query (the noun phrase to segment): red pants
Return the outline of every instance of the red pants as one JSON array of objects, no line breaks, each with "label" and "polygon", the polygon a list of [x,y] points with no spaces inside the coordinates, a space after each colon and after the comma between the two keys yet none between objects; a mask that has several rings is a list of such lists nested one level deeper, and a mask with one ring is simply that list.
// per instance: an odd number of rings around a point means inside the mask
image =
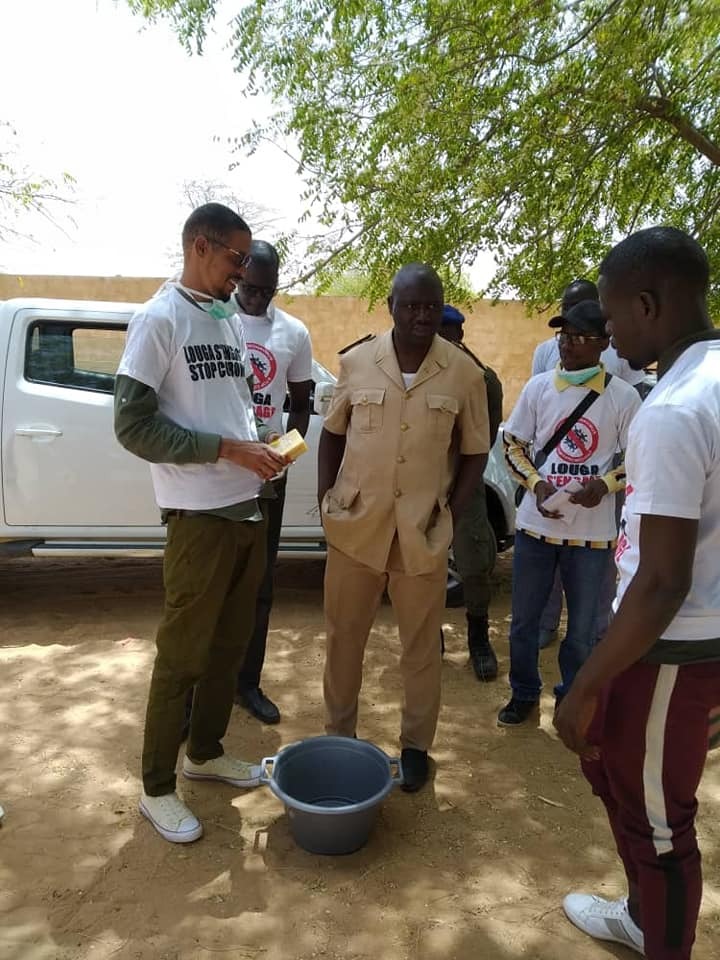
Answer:
[{"label": "red pants", "polygon": [[608,688],[600,702],[589,733],[589,740],[602,748],[599,761],[583,761],[583,770],[595,793],[605,804],[619,853],[627,875],[631,901],[637,900],[647,960],[690,960],[702,892],[701,860],[695,834],[696,792],[707,757],[710,715],[720,704],[720,662],[678,666],[638,663],[619,676]]}]

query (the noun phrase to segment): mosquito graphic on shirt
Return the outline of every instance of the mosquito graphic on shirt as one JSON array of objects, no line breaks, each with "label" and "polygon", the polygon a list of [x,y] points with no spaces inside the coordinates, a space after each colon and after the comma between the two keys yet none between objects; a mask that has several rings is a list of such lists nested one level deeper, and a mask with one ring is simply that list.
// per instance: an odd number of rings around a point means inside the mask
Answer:
[{"label": "mosquito graphic on shirt", "polygon": [[577,454],[585,453],[589,449],[591,437],[579,427],[575,427],[566,437],[564,441],[564,446],[568,447],[571,452]]},{"label": "mosquito graphic on shirt", "polygon": [[596,427],[592,421],[583,418],[575,424],[558,446],[557,451],[559,457],[569,463],[582,464],[592,457],[598,447],[599,435]]},{"label": "mosquito graphic on shirt", "polygon": [[252,367],[262,376],[263,380],[267,374],[268,367],[265,361],[255,355],[251,356]]}]

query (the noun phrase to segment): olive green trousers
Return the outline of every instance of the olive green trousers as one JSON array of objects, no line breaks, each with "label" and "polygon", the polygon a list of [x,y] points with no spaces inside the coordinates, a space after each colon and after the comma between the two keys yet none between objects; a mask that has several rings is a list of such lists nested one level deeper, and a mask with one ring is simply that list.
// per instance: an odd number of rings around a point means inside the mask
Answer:
[{"label": "olive green trousers", "polygon": [[147,795],[158,796],[175,791],[177,755],[180,748],[187,692],[195,686],[187,754],[198,763],[223,755],[222,741],[231,715],[237,673],[243,661],[254,624],[256,597],[265,567],[266,538],[265,521],[235,521],[207,514],[191,515],[170,515],[163,569],[165,592],[164,614],[156,636],[157,651],[152,673],[147,707],[142,762],[143,787]]}]

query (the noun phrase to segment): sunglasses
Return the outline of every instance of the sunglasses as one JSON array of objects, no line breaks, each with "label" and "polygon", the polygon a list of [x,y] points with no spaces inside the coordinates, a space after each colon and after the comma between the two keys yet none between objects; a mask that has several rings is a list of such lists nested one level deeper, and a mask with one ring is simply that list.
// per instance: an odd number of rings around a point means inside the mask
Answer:
[{"label": "sunglasses", "polygon": [[276,286],[262,286],[249,283],[243,279],[239,281],[239,285],[245,293],[251,296],[261,296],[264,298],[272,298],[276,291]]},{"label": "sunglasses", "polygon": [[563,331],[559,331],[554,334],[558,342],[567,342],[581,346],[591,342],[604,340],[608,337],[602,336],[592,336],[581,334],[568,333]]},{"label": "sunglasses", "polygon": [[244,253],[236,250],[219,239],[208,237],[208,241],[225,249],[233,256],[233,266],[238,269],[242,269],[248,266],[251,261],[251,255],[248,253]]}]

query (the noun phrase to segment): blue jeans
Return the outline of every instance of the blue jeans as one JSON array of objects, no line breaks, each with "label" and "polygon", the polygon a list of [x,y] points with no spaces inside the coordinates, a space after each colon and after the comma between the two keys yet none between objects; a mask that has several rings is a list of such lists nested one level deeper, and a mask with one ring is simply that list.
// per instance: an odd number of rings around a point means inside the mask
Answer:
[{"label": "blue jeans", "polygon": [[[599,603],[597,621],[595,629],[596,640],[602,638],[607,631],[610,619],[613,601],[616,593],[617,579],[617,571],[613,554],[609,559],[603,589]],[[558,567],[555,576],[552,591],[542,615],[540,623],[540,629],[552,633],[558,630],[562,611],[563,597],[563,587]],[[616,526],[619,530],[622,510],[625,498],[623,491],[615,494],[615,508]],[[616,458],[613,462],[613,466],[617,466],[622,462],[622,458]]]},{"label": "blue jeans", "polygon": [[[594,632],[596,639],[601,639],[607,631],[613,602],[616,592],[617,569],[615,564],[613,552],[609,551],[610,555],[608,559],[606,573],[599,598],[596,623]],[[540,629],[551,633],[558,630],[561,616],[563,599],[563,587],[559,565],[556,570],[551,594],[541,616]]]},{"label": "blue jeans", "polygon": [[551,593],[542,613],[540,623],[540,629],[545,630],[551,633],[558,631],[561,617],[563,600],[563,589],[559,571],[556,567]]},{"label": "blue jeans", "polygon": [[510,679],[513,695],[519,701],[538,702],[542,685],[538,667],[538,635],[542,614],[553,588],[556,570],[560,571],[568,608],[567,633],[559,648],[559,663],[562,680],[554,689],[557,699],[566,694],[577,672],[589,655],[597,639],[596,626],[598,607],[613,550],[551,544],[518,531],[515,540],[513,562],[512,619],[510,631],[510,648],[511,660]]}]

